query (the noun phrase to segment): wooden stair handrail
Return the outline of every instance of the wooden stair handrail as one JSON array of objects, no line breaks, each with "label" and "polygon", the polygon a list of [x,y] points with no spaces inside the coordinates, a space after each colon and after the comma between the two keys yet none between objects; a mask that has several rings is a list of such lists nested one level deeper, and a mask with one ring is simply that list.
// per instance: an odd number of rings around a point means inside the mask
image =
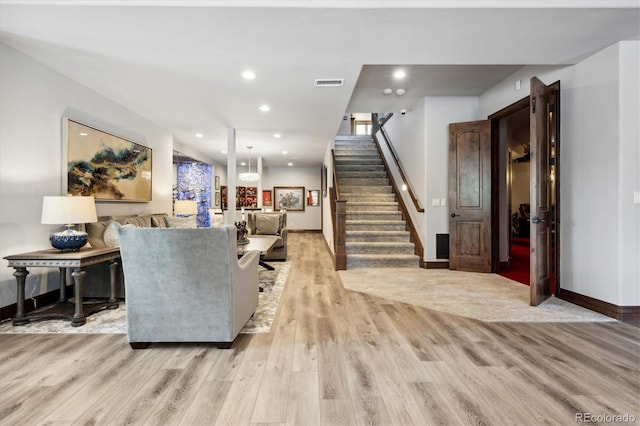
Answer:
[{"label": "wooden stair handrail", "polygon": [[[401,177],[404,183],[407,187],[407,190],[415,208],[418,212],[423,213],[425,210],[421,205],[414,192],[411,185],[404,172],[403,168],[384,128],[382,124],[378,127],[388,148],[391,153],[397,167],[399,171]],[[384,120],[385,124],[392,114],[386,116]]]},{"label": "wooden stair handrail", "polygon": [[399,207],[405,220],[406,226],[410,234],[410,241],[414,243],[415,248],[414,252],[419,258],[420,266],[424,268],[424,248],[420,239],[416,228],[414,225],[403,198],[400,195],[400,189],[390,171],[389,165],[385,156],[383,155],[382,148],[378,139],[375,135],[372,135],[373,138],[387,173],[388,177],[397,199]]}]

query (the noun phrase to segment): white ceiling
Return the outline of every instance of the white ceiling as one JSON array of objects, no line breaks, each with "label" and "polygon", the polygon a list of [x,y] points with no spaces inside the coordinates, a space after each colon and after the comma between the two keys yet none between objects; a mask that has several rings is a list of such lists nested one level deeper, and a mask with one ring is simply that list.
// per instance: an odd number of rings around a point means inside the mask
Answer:
[{"label": "white ceiling", "polygon": [[[291,161],[297,166],[320,165],[327,145],[336,133],[344,115],[351,112],[394,112],[412,107],[418,99],[427,95],[478,95],[524,65],[568,65],[620,40],[640,40],[640,5],[638,1],[418,1],[190,1],[116,0],[16,1],[0,0],[0,41],[24,53],[173,132],[181,144],[224,163],[227,128],[236,128],[238,160],[246,160],[248,144],[254,146],[252,157],[262,156],[265,166],[282,166]],[[318,78],[344,78],[344,87],[316,88],[313,81]],[[400,66],[408,72],[404,82],[394,81],[390,74]],[[255,81],[244,81],[239,73],[249,67],[259,75]],[[383,88],[406,88],[405,96],[383,95]],[[266,114],[257,109],[264,102],[273,108]],[[279,140],[272,137],[275,132],[283,134]],[[200,139],[194,136],[198,131],[205,135]]]}]

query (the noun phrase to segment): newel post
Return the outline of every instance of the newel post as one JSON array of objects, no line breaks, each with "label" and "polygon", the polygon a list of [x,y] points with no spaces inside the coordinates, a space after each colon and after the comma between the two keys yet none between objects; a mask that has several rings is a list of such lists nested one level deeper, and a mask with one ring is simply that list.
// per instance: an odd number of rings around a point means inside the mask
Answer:
[{"label": "newel post", "polygon": [[346,200],[336,200],[336,230],[334,235],[335,241],[335,270],[346,270],[347,267],[345,243],[346,225]]}]

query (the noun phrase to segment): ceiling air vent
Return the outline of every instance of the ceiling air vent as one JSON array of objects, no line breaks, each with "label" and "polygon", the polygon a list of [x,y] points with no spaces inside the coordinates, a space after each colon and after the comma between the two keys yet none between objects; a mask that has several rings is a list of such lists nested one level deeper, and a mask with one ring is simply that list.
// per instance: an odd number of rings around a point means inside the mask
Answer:
[{"label": "ceiling air vent", "polygon": [[315,79],[315,86],[318,87],[342,87],[344,82],[344,79]]}]

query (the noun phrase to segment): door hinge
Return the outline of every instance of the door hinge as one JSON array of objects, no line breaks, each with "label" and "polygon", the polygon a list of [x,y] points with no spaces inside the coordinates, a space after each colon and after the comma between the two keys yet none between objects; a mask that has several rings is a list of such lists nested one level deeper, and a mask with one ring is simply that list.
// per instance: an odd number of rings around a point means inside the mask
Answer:
[{"label": "door hinge", "polygon": [[532,101],[532,113],[534,113],[535,115],[536,109],[536,97],[533,97],[531,103]]}]

